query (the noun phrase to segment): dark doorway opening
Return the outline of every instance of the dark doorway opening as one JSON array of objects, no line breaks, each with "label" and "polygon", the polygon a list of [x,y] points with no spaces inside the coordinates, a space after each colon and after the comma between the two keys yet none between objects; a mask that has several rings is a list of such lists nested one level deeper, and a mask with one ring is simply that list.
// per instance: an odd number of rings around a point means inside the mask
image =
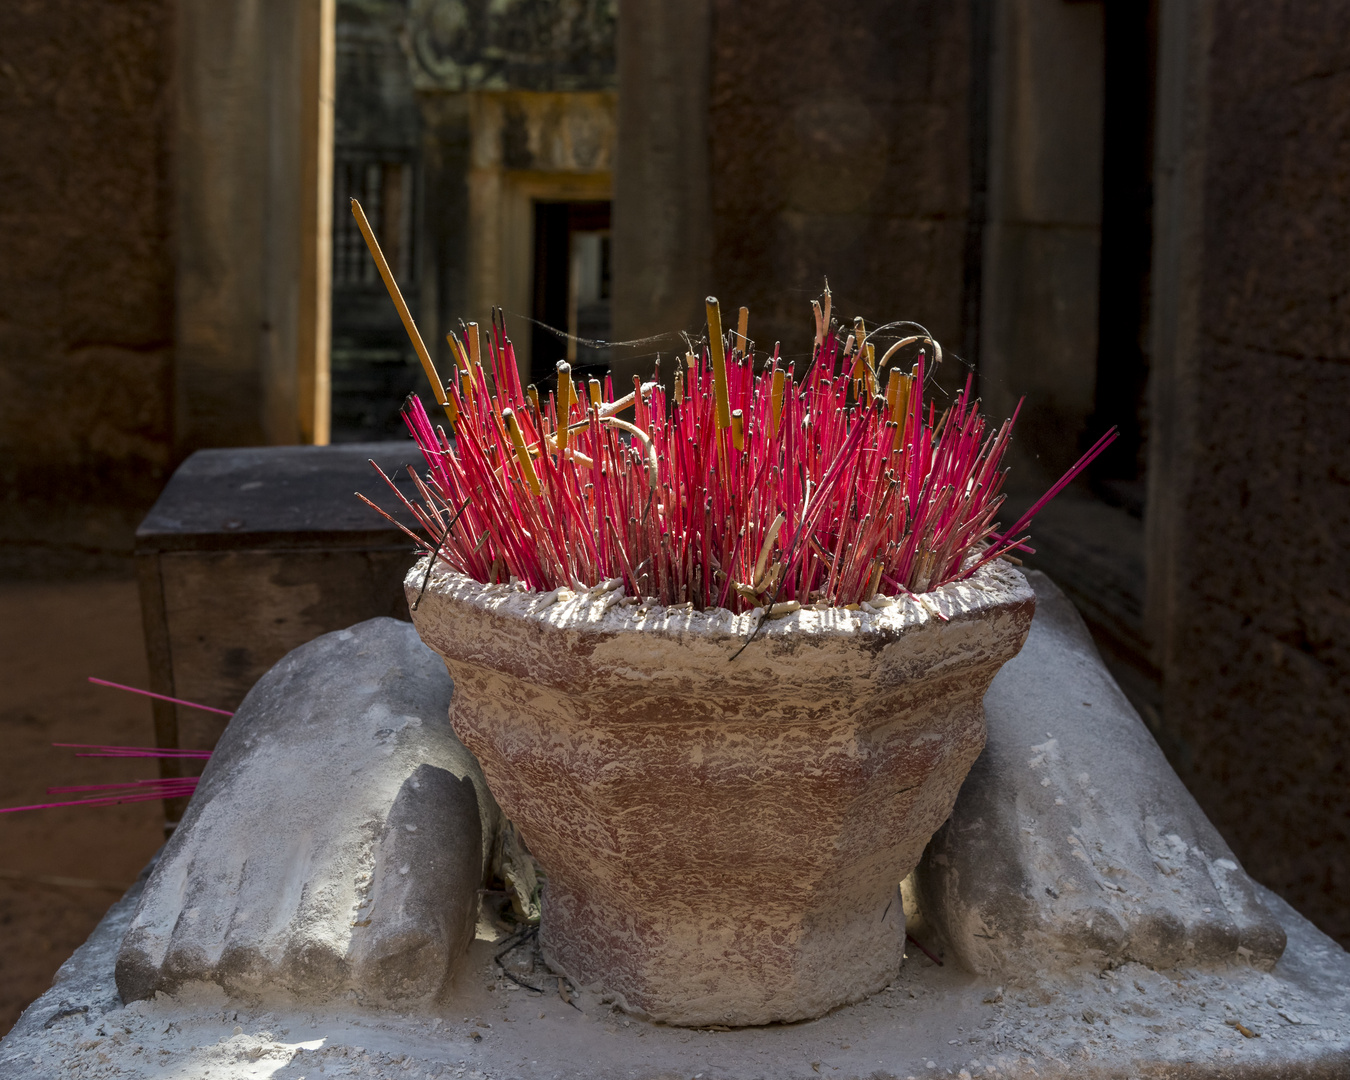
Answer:
[{"label": "dark doorway opening", "polygon": [[534,270],[531,381],[542,387],[554,377],[558,360],[566,360],[573,365],[574,377],[600,376],[610,368],[609,346],[591,343],[608,342],[611,327],[610,248],[611,203],[607,201],[568,202],[536,201],[534,205]]},{"label": "dark doorway opening", "polygon": [[1100,497],[1141,517],[1144,503],[1149,359],[1148,326],[1152,236],[1157,0],[1144,0],[1137,3],[1105,3],[1103,178],[1098,349],[1094,417],[1087,430],[1094,433],[1115,424],[1121,437],[1093,466],[1092,482]]}]

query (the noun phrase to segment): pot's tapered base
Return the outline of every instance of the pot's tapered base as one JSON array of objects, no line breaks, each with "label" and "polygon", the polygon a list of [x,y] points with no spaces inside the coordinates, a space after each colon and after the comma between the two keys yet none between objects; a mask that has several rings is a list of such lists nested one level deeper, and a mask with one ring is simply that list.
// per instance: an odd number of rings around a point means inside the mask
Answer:
[{"label": "pot's tapered base", "polygon": [[[880,990],[897,974],[903,954],[904,920],[897,889],[950,809],[985,740],[982,698],[997,669],[1021,647],[1034,610],[1034,595],[1016,570],[991,563],[967,580],[863,610],[798,610],[761,628],[757,616],[612,603],[607,593],[566,600],[477,583],[453,572],[434,573],[412,616],[423,639],[444,658],[456,685],[449,716],[454,730],[480,763],[493,793],[549,876],[541,937],[547,956],[583,986],[595,986],[634,1012],[671,1024],[744,1026],[811,1018]],[[415,568],[405,583],[413,600],[422,586]]]},{"label": "pot's tapered base", "polygon": [[757,910],[751,897],[726,894],[707,909],[682,908],[674,912],[632,911],[601,896],[592,902],[551,879],[545,893],[539,941],[549,966],[636,1016],[679,1026],[750,1026],[812,1018],[880,991],[897,976],[904,956],[905,918],[899,889],[891,896],[792,919],[772,918]]}]

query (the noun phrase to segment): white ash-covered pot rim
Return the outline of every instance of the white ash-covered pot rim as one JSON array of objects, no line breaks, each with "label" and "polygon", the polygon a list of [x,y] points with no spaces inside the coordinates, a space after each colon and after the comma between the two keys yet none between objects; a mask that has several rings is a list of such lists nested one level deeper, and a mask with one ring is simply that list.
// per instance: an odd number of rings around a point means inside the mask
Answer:
[{"label": "white ash-covered pot rim", "polygon": [[924,594],[880,598],[851,607],[781,606],[759,629],[764,611],[760,607],[739,615],[725,608],[695,610],[688,604],[666,606],[624,595],[618,578],[587,589],[560,588],[546,592],[526,590],[521,584],[483,584],[440,561],[427,579],[426,555],[409,570],[404,582],[410,605],[426,590],[421,605],[431,596],[499,617],[520,619],[546,629],[609,635],[636,633],[684,639],[692,635],[706,639],[749,640],[802,639],[893,639],[922,627],[980,617],[1009,605],[1034,604],[1035,595],[1022,573],[1001,559],[988,562],[967,579],[950,582]]}]

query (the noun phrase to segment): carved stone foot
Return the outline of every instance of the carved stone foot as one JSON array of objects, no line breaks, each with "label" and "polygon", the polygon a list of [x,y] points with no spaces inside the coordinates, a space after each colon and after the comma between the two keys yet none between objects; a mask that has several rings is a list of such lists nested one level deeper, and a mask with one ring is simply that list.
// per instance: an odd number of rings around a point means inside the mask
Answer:
[{"label": "carved stone foot", "polygon": [[303,998],[328,998],[354,988],[373,1001],[403,1001],[435,994],[472,938],[480,889],[501,819],[476,762],[450,730],[447,713],[453,687],[444,667],[408,624],[383,617],[323,636],[288,654],[253,687],[222,737],[185,815],[152,874],[118,956],[115,979],[124,1000],[144,998],[194,979],[216,982],[233,992],[255,995],[278,989]]},{"label": "carved stone foot", "polygon": [[1171,768],[1147,729],[1107,671],[1077,611],[1045,575],[1030,573],[1038,607],[1026,645],[997,675],[985,699],[989,742],[966,780],[951,817],[932,840],[915,875],[920,909],[939,928],[962,963],[979,973],[1024,972],[1087,961],[1106,965],[1132,960],[1158,968],[1225,959],[1271,968],[1285,949],[1285,931],[1259,898],[1252,882]]}]

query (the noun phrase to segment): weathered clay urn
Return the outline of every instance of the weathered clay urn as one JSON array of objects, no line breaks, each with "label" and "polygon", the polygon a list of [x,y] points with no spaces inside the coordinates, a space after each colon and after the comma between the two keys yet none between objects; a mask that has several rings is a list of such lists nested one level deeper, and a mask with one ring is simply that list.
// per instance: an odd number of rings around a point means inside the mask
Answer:
[{"label": "weathered clay urn", "polygon": [[[1019,651],[1030,626],[1036,600],[1021,574],[996,562],[968,580],[877,608],[802,610],[772,620],[741,653],[759,618],[641,604],[612,593],[529,593],[506,585],[486,586],[444,567],[434,573],[412,616],[423,641],[443,657],[456,685],[450,711],[453,728],[479,761],[494,794],[548,873],[540,937],[547,961],[583,985],[599,987],[629,1010],[667,1023],[747,1025],[808,1018],[875,992],[894,978],[903,957],[904,917],[897,889],[953,806],[959,787],[986,740],[982,699],[999,667]],[[423,586],[424,562],[404,583],[411,601]]]}]

